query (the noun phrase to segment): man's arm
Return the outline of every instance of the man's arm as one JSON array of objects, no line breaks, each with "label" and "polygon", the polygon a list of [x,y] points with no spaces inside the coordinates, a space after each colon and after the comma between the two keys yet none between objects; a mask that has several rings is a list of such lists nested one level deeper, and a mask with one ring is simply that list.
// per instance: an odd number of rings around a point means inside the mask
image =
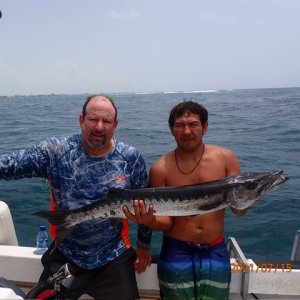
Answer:
[{"label": "man's arm", "polygon": [[152,230],[148,227],[142,224],[138,224],[138,236],[136,252],[137,253],[137,257],[134,263],[135,270],[139,273],[144,272],[148,266],[150,266],[152,262],[151,249],[151,244]]},{"label": "man's arm", "polygon": [[[135,270],[139,273],[144,272],[148,266],[150,266],[152,262],[152,258],[150,250],[151,248],[152,229],[151,229],[143,224],[138,224],[137,237],[137,247],[136,249],[137,257],[134,263]],[[132,179],[131,186],[133,189],[142,188],[148,186],[148,176],[145,162],[141,154],[137,150],[136,154],[136,158],[131,178]]]},{"label": "man's arm", "polygon": [[[173,218],[166,216],[154,216],[154,209],[153,205],[146,207],[143,200],[135,200],[133,204],[134,214],[130,213],[127,207],[124,207],[123,210],[127,218],[134,222],[138,224],[143,224],[155,230],[164,231],[164,232],[168,231],[172,228],[173,224]],[[158,187],[165,186],[163,172],[160,171],[160,167],[155,164],[151,167],[149,175],[149,181],[151,187]]]},{"label": "man's arm", "polygon": [[[147,225],[149,226],[155,230],[157,230],[165,232],[170,231],[173,225],[173,218],[168,216],[154,216],[153,214],[153,210],[154,210],[153,206],[150,206],[148,213],[150,214],[150,218],[152,218],[151,224]],[[159,161],[150,168],[149,177],[150,186],[153,187],[159,187],[166,186],[164,170],[161,166]]]},{"label": "man's arm", "polygon": [[[123,209],[124,213],[128,219],[138,224],[139,224],[137,250],[137,258],[134,264],[135,268],[138,273],[144,272],[147,267],[151,265],[152,259],[150,252],[147,245],[145,242],[150,244],[151,237],[147,236],[149,232],[149,228],[157,230],[170,230],[172,226],[172,218],[168,217],[157,217],[153,215],[154,209],[152,205],[147,209],[143,200],[135,200],[133,205],[134,211],[132,215],[126,206]],[[161,177],[158,169],[156,174],[152,167],[150,170],[150,185],[156,186],[160,186],[164,185],[160,183]],[[155,182],[154,178],[158,178],[159,180]]]},{"label": "man's arm", "polygon": [[45,140],[45,142],[29,148],[17,151],[11,154],[6,154],[0,155],[0,179],[10,180],[11,179],[18,179],[36,177],[47,177],[47,165],[49,160],[48,157],[48,153],[46,147],[47,145]]}]

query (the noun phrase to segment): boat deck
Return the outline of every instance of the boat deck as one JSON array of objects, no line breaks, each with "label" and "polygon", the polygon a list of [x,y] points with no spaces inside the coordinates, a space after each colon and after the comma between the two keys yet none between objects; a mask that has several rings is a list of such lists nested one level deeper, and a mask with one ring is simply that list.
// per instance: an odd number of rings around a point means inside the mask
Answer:
[{"label": "boat deck", "polygon": [[[233,300],[262,299],[300,299],[300,230],[296,233],[290,262],[255,262],[251,259],[247,259],[236,241],[232,236],[228,238],[227,245],[230,255],[232,268],[229,299]],[[37,282],[42,271],[41,256],[34,254],[35,248],[18,246],[13,224],[9,210],[4,210],[0,216],[0,228],[5,228],[5,232],[0,230],[0,277],[6,278],[19,286],[26,292]],[[157,274],[157,266],[154,262],[144,273],[136,274],[137,282],[142,300],[160,299],[159,294],[159,288]],[[81,299],[89,299],[85,295]]]},{"label": "boat deck", "polygon": [[[300,275],[299,262],[291,262],[291,272],[285,272],[288,270],[276,269],[265,270],[257,267],[254,261],[242,257],[238,257],[241,253],[231,258],[232,265],[239,264],[244,264],[253,265],[253,272],[233,272],[230,288],[230,299],[234,300],[243,299],[300,299]],[[41,256],[33,254],[35,248],[27,247],[0,245],[0,262],[1,276],[14,282],[25,291],[31,288],[37,281],[42,270],[42,266],[40,260]],[[137,280],[142,300],[160,299],[159,294],[158,280],[156,274],[157,266],[154,262],[143,274],[137,274]],[[234,249],[233,251],[240,250],[234,239],[230,238],[229,243],[230,252]]]}]

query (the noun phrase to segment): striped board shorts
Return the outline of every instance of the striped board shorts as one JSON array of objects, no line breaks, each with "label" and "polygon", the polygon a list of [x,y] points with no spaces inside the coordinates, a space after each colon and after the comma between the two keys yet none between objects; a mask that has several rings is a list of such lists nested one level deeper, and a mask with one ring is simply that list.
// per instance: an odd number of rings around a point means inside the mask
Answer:
[{"label": "striped board shorts", "polygon": [[223,236],[215,242],[211,244],[197,244],[181,241],[164,235],[162,248],[158,265],[158,274],[161,298],[163,300],[207,300],[218,299],[216,300],[228,299],[231,275],[229,254]]}]

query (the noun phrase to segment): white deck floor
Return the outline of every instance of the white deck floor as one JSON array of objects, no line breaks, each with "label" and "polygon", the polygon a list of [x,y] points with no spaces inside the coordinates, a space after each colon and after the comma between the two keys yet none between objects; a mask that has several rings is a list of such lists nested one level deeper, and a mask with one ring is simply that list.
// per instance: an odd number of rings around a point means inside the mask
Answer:
[{"label": "white deck floor", "polygon": [[[300,299],[300,270],[292,270],[292,272],[284,272],[273,269],[267,272],[260,269],[256,272],[245,273],[237,272],[232,273],[230,293],[230,299],[234,300],[239,299],[243,299],[243,288],[248,290],[244,294],[244,299],[273,299]],[[24,287],[29,287],[37,282],[42,270],[42,266],[40,260],[41,256],[33,254],[35,248],[30,247],[10,246],[0,245],[0,273],[2,277],[20,284]],[[141,274],[137,274],[138,285],[142,295],[151,294],[158,299],[159,291],[156,273],[156,264],[152,264],[152,266],[145,272]],[[248,258],[247,264],[256,264]],[[232,258],[231,263],[237,263],[236,259]],[[244,279],[248,274],[248,278]]]},{"label": "white deck floor", "polygon": [[[228,248],[231,255],[231,263],[243,266],[247,265],[251,265],[252,269],[248,272],[237,271],[232,273],[230,288],[230,299],[234,300],[241,299],[245,300],[250,299],[300,299],[300,268],[293,268],[290,272],[287,272],[287,263],[285,263],[285,270],[258,267],[251,259],[247,259],[234,238],[228,238]],[[41,256],[34,254],[35,248],[17,246],[17,241],[11,216],[8,207],[4,202],[0,201],[0,228],[5,229],[0,231],[0,277],[3,277],[19,285],[24,289],[29,289],[37,282],[42,271]],[[152,264],[143,274],[136,274],[139,288],[141,292],[142,299],[159,299],[159,289],[156,268],[156,264]],[[295,250],[300,248],[300,231],[296,234],[294,245],[292,257],[295,257],[298,262],[298,267],[300,262],[300,254]]]}]

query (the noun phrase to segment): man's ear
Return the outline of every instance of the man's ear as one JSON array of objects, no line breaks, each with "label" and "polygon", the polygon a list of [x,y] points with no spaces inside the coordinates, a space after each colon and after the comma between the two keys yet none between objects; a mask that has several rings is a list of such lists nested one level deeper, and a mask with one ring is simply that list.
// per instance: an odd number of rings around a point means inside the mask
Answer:
[{"label": "man's ear", "polygon": [[79,117],[79,122],[81,128],[84,121],[84,116],[81,114]]},{"label": "man's ear", "polygon": [[173,137],[174,135],[173,128],[169,126],[170,131],[172,135]]},{"label": "man's ear", "polygon": [[206,124],[203,125],[203,135],[205,135],[207,133],[208,129],[208,121],[204,123]]}]

